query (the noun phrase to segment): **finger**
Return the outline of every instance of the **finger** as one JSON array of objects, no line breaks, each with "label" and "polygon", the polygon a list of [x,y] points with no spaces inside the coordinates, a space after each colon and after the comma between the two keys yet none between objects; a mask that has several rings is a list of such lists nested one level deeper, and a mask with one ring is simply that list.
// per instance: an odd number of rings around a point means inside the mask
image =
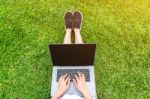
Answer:
[{"label": "finger", "polygon": [[85,82],[85,79],[86,81],[85,74],[83,74],[82,78]]},{"label": "finger", "polygon": [[58,81],[60,82],[61,81],[63,76],[60,76]]},{"label": "finger", "polygon": [[82,78],[85,79],[85,74],[83,73],[81,73]]},{"label": "finger", "polygon": [[60,78],[61,80],[63,77],[63,75],[61,75]]},{"label": "finger", "polygon": [[65,74],[62,79],[65,80],[67,76],[67,74]]},{"label": "finger", "polygon": [[83,74],[84,73],[80,72],[80,76],[82,79]]},{"label": "finger", "polygon": [[79,75],[79,79],[83,78],[82,77],[81,72],[79,72],[78,75]]},{"label": "finger", "polygon": [[65,82],[67,82],[69,78],[69,76],[67,76],[65,80]]},{"label": "finger", "polygon": [[78,70],[77,75],[80,80],[80,72]]},{"label": "finger", "polygon": [[75,75],[75,79],[78,84],[79,79],[77,75]]},{"label": "finger", "polygon": [[75,79],[73,79],[73,84],[74,82],[75,87],[77,87],[77,83]]},{"label": "finger", "polygon": [[69,88],[70,82],[70,77],[67,81],[67,85]]}]

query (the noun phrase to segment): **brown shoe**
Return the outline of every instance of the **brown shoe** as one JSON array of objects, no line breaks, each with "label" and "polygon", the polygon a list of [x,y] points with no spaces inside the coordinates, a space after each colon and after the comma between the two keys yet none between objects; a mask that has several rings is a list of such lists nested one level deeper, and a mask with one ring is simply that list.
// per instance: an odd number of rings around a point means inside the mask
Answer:
[{"label": "brown shoe", "polygon": [[82,21],[83,18],[81,12],[77,11],[75,12],[74,13],[73,20],[74,28],[81,29]]},{"label": "brown shoe", "polygon": [[72,29],[73,25],[72,26],[73,20],[73,14],[70,12],[66,12],[64,16],[65,24],[65,28],[68,29]]}]

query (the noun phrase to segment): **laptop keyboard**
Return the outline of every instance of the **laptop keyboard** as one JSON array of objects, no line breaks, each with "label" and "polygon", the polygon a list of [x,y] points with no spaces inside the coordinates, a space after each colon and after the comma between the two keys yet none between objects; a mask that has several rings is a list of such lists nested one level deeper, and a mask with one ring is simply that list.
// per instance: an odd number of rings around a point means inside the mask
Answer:
[{"label": "laptop keyboard", "polygon": [[77,74],[77,72],[82,72],[85,76],[86,82],[89,82],[90,80],[90,74],[89,69],[57,69],[57,82],[61,76],[67,73],[70,77],[70,81],[72,82],[74,80],[72,79],[76,77],[73,76]]}]

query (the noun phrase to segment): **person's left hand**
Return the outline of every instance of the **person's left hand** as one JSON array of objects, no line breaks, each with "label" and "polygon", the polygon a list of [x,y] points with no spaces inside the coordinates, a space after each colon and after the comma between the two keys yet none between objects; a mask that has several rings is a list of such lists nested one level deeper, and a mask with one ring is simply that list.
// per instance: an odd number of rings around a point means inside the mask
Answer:
[{"label": "person's left hand", "polygon": [[52,99],[56,99],[60,98],[61,95],[68,89],[70,84],[70,79],[68,75],[67,77],[67,74],[64,75],[59,78],[58,84],[58,88]]}]

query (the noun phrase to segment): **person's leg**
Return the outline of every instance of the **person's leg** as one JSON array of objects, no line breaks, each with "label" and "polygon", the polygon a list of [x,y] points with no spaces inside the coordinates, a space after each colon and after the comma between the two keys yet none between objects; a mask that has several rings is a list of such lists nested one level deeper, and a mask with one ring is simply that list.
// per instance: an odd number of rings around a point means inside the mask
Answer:
[{"label": "person's leg", "polygon": [[75,39],[75,44],[82,44],[83,42],[80,32],[82,23],[82,17],[81,13],[77,11],[78,12],[74,12],[74,16],[73,19],[74,17],[73,21],[74,25]]},{"label": "person's leg", "polygon": [[62,43],[67,44],[71,44],[71,33],[72,29],[66,29],[66,33],[64,38],[64,42]]},{"label": "person's leg", "polygon": [[73,16],[71,12],[66,12],[64,17],[65,23],[66,33],[64,38],[64,42],[62,43],[67,44],[71,44],[71,36],[72,28],[72,24]]},{"label": "person's leg", "polygon": [[80,32],[80,29],[75,28],[74,30],[75,34],[75,44],[82,44],[83,42]]}]

